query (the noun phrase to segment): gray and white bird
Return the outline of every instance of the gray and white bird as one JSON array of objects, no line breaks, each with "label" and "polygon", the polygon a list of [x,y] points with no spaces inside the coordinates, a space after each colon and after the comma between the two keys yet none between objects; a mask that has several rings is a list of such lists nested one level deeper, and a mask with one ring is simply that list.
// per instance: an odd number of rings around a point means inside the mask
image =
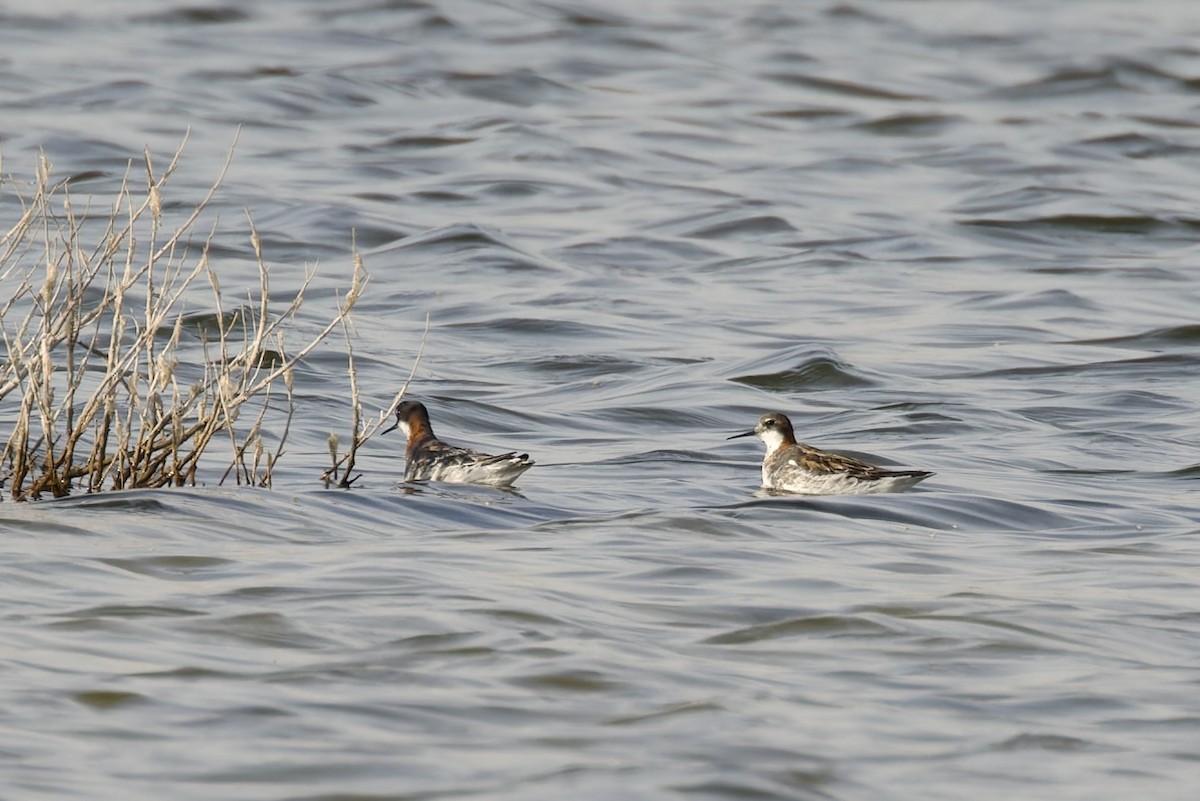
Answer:
[{"label": "gray and white bird", "polygon": [[505,487],[509,486],[523,473],[535,464],[527,454],[514,452],[492,455],[467,448],[451,445],[438,439],[432,429],[426,407],[418,401],[404,401],[396,409],[396,424],[380,433],[387,433],[399,427],[407,437],[405,481],[432,480],[453,483],[474,483]]},{"label": "gray and white bird", "polygon": [[935,474],[929,471],[915,470],[890,470],[850,457],[825,451],[797,442],[790,419],[782,413],[773,412],[762,415],[753,430],[731,436],[726,439],[756,436],[766,444],[766,452],[762,465],[762,484],[765,488],[810,495],[846,495],[897,492],[905,490]]}]

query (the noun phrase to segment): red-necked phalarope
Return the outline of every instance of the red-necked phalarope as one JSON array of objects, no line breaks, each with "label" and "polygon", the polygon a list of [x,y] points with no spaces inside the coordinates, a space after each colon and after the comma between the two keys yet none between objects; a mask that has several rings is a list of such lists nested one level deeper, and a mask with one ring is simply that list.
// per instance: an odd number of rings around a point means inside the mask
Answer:
[{"label": "red-necked phalarope", "polygon": [[889,470],[849,457],[820,450],[796,441],[792,425],[788,417],[780,413],[768,413],[761,416],[754,430],[732,436],[727,439],[756,435],[766,444],[766,453],[762,466],[762,483],[765,488],[812,495],[836,494],[840,495],[881,493],[902,491],[931,476],[934,472],[915,470]]},{"label": "red-necked phalarope", "polygon": [[509,485],[534,464],[527,454],[508,453],[492,455],[448,444],[439,440],[433,432],[425,405],[415,401],[404,401],[396,409],[397,423],[381,433],[386,433],[400,427],[407,437],[405,481],[433,480],[454,483],[478,483],[504,487]]}]

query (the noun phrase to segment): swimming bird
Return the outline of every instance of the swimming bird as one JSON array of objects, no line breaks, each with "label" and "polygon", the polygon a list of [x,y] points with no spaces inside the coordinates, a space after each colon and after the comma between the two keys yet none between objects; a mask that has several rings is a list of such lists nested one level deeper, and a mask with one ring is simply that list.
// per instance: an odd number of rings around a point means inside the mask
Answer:
[{"label": "swimming bird", "polygon": [[812,495],[836,494],[841,495],[885,493],[902,491],[933,475],[931,471],[911,470],[889,470],[846,456],[820,450],[796,441],[792,425],[786,414],[774,412],[762,415],[753,430],[732,436],[727,439],[756,435],[766,444],[766,453],[762,466],[762,483],[765,488]]},{"label": "swimming bird", "polygon": [[399,427],[407,437],[405,481],[433,480],[454,483],[476,483],[504,487],[511,485],[520,475],[535,464],[527,454],[512,452],[496,455],[485,454],[471,449],[451,445],[438,439],[432,429],[426,407],[418,401],[405,401],[397,407],[395,424],[381,433],[387,433]]}]

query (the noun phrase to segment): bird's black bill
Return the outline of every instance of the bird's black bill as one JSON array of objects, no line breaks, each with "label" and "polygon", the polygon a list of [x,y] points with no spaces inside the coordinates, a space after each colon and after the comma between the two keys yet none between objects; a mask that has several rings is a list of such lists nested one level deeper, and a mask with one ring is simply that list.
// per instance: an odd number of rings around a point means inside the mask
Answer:
[{"label": "bird's black bill", "polygon": [[390,427],[378,433],[382,434],[388,433],[393,430],[399,427],[399,420]]},{"label": "bird's black bill", "polygon": [[751,436],[753,436],[757,433],[753,430],[751,430],[746,432],[738,434],[733,435],[726,438],[728,440]]}]

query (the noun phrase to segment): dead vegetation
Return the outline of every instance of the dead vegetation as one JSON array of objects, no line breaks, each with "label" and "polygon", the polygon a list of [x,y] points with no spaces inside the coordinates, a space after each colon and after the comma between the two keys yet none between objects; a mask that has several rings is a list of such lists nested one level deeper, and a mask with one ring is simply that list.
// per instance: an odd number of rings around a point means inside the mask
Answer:
[{"label": "dead vegetation", "polygon": [[[82,492],[197,484],[221,441],[229,446],[211,479],[267,487],[286,443],[294,409],[294,371],[298,363],[340,326],[349,341],[349,315],[367,283],[367,274],[356,252],[350,287],[339,296],[326,325],[293,343],[295,323],[314,273],[307,271],[298,289],[279,302],[271,298],[270,271],[252,220],[249,235],[258,266],[258,285],[232,295],[224,292],[209,254],[215,230],[204,236],[196,230],[229,166],[228,158],[203,200],[171,224],[163,211],[167,184],[179,164],[181,148],[160,172],[148,152],[144,156],[144,186],[133,178],[143,167],[131,168],[108,208],[100,214],[75,198],[66,181],[56,181],[44,156],[27,197],[20,197],[20,217],[0,241],[0,410],[9,429],[0,457],[0,485],[9,497],[20,500]],[[339,464],[345,469],[325,482],[348,487],[356,450],[371,432],[363,432],[356,379],[351,359],[354,411],[352,448]]]}]

